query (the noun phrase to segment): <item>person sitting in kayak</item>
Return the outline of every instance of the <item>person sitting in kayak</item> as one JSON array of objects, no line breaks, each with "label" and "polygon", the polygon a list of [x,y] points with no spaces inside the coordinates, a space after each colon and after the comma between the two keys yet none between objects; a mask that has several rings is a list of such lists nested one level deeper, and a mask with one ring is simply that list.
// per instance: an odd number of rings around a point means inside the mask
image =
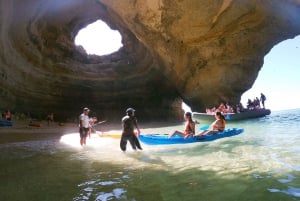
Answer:
[{"label": "person sitting in kayak", "polygon": [[210,129],[206,130],[205,130],[202,132],[198,134],[194,135],[195,136],[201,136],[209,134],[215,134],[219,132],[221,132],[225,130],[225,125],[226,123],[225,118],[222,114],[221,112],[216,112],[215,116],[216,120],[210,125]]},{"label": "person sitting in kayak", "polygon": [[177,134],[178,135],[184,136],[186,138],[190,136],[195,134],[195,123],[192,118],[192,113],[190,112],[186,112],[184,115],[184,119],[186,120],[184,132],[179,131],[177,130],[173,132],[173,133],[169,135],[169,138]]}]

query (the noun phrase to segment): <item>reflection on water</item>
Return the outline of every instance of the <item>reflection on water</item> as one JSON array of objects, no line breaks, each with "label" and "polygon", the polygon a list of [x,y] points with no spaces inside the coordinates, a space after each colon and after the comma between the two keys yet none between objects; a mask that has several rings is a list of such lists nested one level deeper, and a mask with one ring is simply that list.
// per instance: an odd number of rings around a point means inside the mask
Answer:
[{"label": "reflection on water", "polygon": [[104,190],[104,186],[112,186],[112,187],[120,183],[121,183],[120,178],[116,178],[116,181],[100,181],[102,180],[97,181],[93,181],[85,182],[81,184],[78,186],[83,188],[83,189],[81,194],[73,199],[74,201],[85,200],[97,200],[102,201],[118,199],[127,199],[126,196],[126,190],[122,188],[117,188],[113,189],[109,192],[102,191]]},{"label": "reflection on water", "polygon": [[267,189],[271,192],[276,193],[282,193],[296,197],[300,197],[300,188],[296,188],[291,186],[288,186],[286,190],[274,189]]},{"label": "reflection on water", "polygon": [[[88,139],[86,147],[80,147],[78,133],[67,134],[60,139],[52,140],[31,141],[16,143],[0,144],[0,200],[52,200],[75,200],[96,200],[100,201],[117,200],[171,200],[295,200],[300,200],[300,134],[298,133],[299,111],[288,113],[274,113],[270,117],[259,119],[233,123],[228,123],[228,127],[240,127],[245,129],[243,134],[229,138],[225,138],[214,141],[179,145],[149,146],[143,144],[143,151],[134,151],[129,147],[126,153],[121,152],[119,148],[119,139],[108,137],[100,137],[95,134]],[[171,126],[172,127],[141,129],[145,133],[167,133],[177,129],[182,129],[183,125]],[[206,123],[200,123],[199,127]]]}]

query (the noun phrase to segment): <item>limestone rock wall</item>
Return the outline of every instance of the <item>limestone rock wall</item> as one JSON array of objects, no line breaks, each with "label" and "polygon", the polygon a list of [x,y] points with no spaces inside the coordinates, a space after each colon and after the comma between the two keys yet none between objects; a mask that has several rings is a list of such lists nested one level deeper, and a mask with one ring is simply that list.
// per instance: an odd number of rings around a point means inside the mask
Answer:
[{"label": "limestone rock wall", "polygon": [[[247,1],[229,0],[217,1],[195,0],[183,1],[161,0],[42,0],[0,0],[0,110],[8,109],[40,116],[53,112],[62,119],[79,114],[84,106],[90,106],[95,115],[120,117],[128,106],[134,107],[145,117],[158,117],[182,116],[178,99],[182,99],[196,111],[218,104],[221,100],[233,103],[239,102],[241,94],[250,88],[254,82],[263,63],[263,59],[273,46],[281,41],[300,34],[300,0]],[[123,46],[118,52],[104,56],[87,55],[83,49],[74,45],[74,39],[79,30],[98,19],[105,21],[111,28],[119,31],[123,39]]]}]

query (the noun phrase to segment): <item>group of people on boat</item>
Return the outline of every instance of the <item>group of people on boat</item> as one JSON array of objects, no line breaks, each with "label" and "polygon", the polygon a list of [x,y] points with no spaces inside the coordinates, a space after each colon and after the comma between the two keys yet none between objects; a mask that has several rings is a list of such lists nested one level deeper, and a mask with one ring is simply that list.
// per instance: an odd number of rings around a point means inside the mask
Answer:
[{"label": "group of people on boat", "polygon": [[[266,97],[262,92],[260,95],[260,98],[256,97],[253,100],[249,99],[248,98],[247,105],[247,109],[252,110],[264,108],[262,109],[265,109],[265,105]],[[262,107],[261,106],[262,104]]]},{"label": "group of people on boat", "polygon": [[222,101],[218,107],[208,108],[206,108],[206,113],[209,114],[215,114],[216,112],[220,112],[224,114],[229,113],[235,113],[234,108],[230,105],[228,104],[230,103],[223,102]]},{"label": "group of people on boat", "polygon": [[231,106],[229,103],[223,102],[222,101],[218,107],[209,108],[206,108],[206,113],[209,114],[215,114],[216,112],[220,112],[223,114],[238,113],[243,112],[247,110],[250,110],[265,109],[265,105],[266,97],[262,92],[260,95],[260,98],[257,97],[252,100],[250,99],[248,99],[247,106],[247,108],[243,108],[245,107],[240,103],[234,106]]}]

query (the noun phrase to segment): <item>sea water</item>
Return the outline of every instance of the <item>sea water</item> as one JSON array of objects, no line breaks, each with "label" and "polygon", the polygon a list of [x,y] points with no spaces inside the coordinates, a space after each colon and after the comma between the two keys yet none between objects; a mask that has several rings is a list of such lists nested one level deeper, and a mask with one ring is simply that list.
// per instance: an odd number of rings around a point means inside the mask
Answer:
[{"label": "sea water", "polygon": [[[99,201],[121,200],[138,201],[178,201],[193,200],[213,201],[217,200],[244,201],[248,200],[277,201],[300,200],[300,135],[299,131],[300,109],[275,112],[268,116],[261,118],[237,122],[227,122],[227,128],[243,128],[245,133],[232,137],[224,138],[209,142],[175,145],[161,145],[153,146],[142,144],[144,151],[133,151],[128,143],[127,152],[123,153],[119,148],[119,139],[106,137],[100,138],[97,134],[87,139],[87,147],[79,147],[79,137],[77,133],[67,133],[59,139],[52,139],[0,144],[0,200],[15,201],[25,200],[32,201],[88,201],[92,200]],[[183,124],[155,128],[142,128],[142,133],[169,133],[175,130],[183,130]],[[210,122],[200,122],[197,126],[197,130]]]}]

